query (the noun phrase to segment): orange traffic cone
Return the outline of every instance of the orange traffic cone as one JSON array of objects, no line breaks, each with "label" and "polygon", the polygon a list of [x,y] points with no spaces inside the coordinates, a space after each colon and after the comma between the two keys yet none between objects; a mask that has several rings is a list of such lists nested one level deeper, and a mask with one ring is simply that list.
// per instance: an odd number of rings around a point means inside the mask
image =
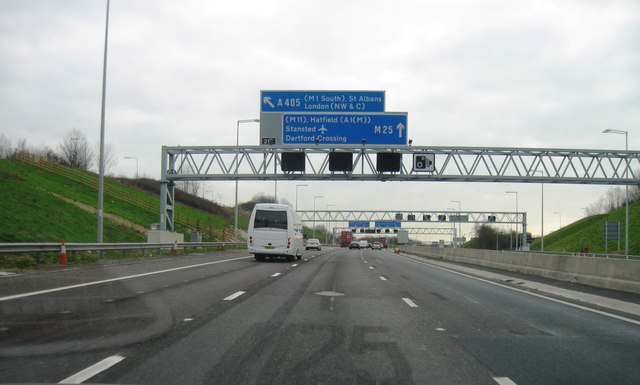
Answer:
[{"label": "orange traffic cone", "polygon": [[63,239],[61,242],[61,250],[60,254],[59,263],[63,265],[66,265],[68,261],[67,258],[65,243]]}]

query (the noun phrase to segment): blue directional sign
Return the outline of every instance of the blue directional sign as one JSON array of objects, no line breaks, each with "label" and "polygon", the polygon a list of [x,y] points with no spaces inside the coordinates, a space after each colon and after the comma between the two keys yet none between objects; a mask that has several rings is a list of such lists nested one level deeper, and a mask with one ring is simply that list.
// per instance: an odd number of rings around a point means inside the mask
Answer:
[{"label": "blue directional sign", "polygon": [[261,112],[347,112],[351,113],[356,112],[385,112],[385,91],[261,91],[260,104],[261,102]]},{"label": "blue directional sign", "polygon": [[348,227],[353,228],[369,228],[370,226],[370,222],[368,221],[349,221],[348,223]]},{"label": "blue directional sign", "polygon": [[400,228],[401,226],[401,222],[399,221],[375,221],[375,227],[378,228]]},{"label": "blue directional sign", "polygon": [[282,130],[282,143],[299,145],[304,144],[330,144],[343,145],[347,144],[358,145],[363,144],[363,140],[367,144],[392,145],[407,145],[407,113],[359,114],[294,114],[284,113],[283,117]]}]

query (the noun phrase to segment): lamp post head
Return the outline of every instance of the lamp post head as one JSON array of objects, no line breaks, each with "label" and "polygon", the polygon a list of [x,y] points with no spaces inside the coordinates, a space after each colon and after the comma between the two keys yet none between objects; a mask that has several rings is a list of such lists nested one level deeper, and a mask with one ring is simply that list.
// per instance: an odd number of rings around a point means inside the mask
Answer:
[{"label": "lamp post head", "polygon": [[625,135],[629,132],[624,130],[610,129],[606,129],[602,131],[602,133],[606,133],[621,134],[625,134]]}]

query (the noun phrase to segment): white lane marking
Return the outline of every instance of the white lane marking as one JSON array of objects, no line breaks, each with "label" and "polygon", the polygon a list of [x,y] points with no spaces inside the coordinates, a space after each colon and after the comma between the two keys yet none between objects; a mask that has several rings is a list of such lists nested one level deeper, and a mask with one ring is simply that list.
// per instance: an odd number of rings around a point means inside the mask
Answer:
[{"label": "white lane marking", "polygon": [[299,265],[298,264],[295,264],[291,265],[291,267],[295,267]]},{"label": "white lane marking", "polygon": [[272,277],[276,277],[282,274],[279,272],[277,273],[275,273],[270,276]]},{"label": "white lane marking", "polygon": [[388,280],[384,277],[382,276],[378,277],[383,281],[387,281]]},{"label": "white lane marking", "polygon": [[411,299],[402,297],[402,299],[408,306],[413,307],[418,307]]},{"label": "white lane marking", "polygon": [[230,301],[235,299],[246,293],[243,291],[239,291],[223,299],[225,301]]},{"label": "white lane marking", "polygon": [[439,266],[415,260],[402,256],[400,257],[413,262],[435,268],[472,279],[490,284],[529,295],[568,306],[616,319],[630,323],[640,325],[640,321],[599,310],[576,304],[558,299],[527,291],[516,287],[512,287],[485,279],[477,277]]},{"label": "white lane marking", "polygon": [[[192,265],[185,266],[169,269],[121,277],[73,285],[25,293],[7,296],[5,297],[0,297],[0,302],[5,301],[55,292],[60,291],[89,286],[101,284],[136,278],[171,272],[210,265],[221,263],[234,261],[242,259],[252,258],[252,256],[244,256],[246,257],[241,257]],[[164,286],[168,288],[168,285]]]},{"label": "white lane marking", "polygon": [[480,302],[474,300],[467,297],[464,297],[465,299],[475,304],[480,304]]},{"label": "white lane marking", "polygon": [[500,385],[517,385],[517,384],[507,377],[493,377],[494,381]]},{"label": "white lane marking", "polygon": [[59,384],[77,384],[81,383],[98,374],[108,369],[114,365],[125,359],[125,357],[120,355],[114,355],[103,360],[73,375],[59,382]]},{"label": "white lane marking", "polygon": [[369,266],[370,269],[375,269],[371,266]]}]

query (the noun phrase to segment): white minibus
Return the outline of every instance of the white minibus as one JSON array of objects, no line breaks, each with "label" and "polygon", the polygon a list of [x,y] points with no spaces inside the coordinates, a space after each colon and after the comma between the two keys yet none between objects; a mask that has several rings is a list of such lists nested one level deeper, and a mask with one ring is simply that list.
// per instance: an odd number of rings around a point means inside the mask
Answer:
[{"label": "white minibus", "polygon": [[268,257],[284,257],[291,262],[296,257],[301,259],[301,250],[304,248],[303,243],[302,222],[299,216],[290,206],[282,204],[260,203],[255,205],[249,221],[247,246],[249,253],[254,254],[256,260],[261,261]]}]

